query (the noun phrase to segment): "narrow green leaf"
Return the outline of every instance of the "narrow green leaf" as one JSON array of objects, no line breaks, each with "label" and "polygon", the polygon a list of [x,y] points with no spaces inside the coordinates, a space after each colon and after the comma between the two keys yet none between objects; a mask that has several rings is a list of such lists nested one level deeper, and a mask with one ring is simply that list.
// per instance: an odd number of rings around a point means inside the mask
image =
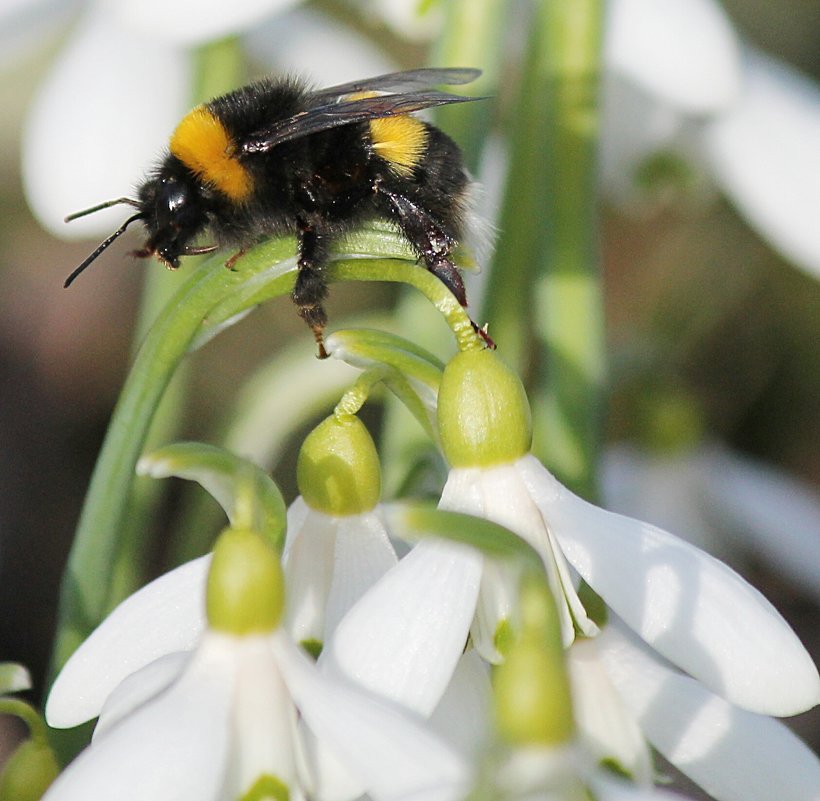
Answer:
[{"label": "narrow green leaf", "polygon": [[544,144],[548,154],[544,211],[549,229],[535,263],[532,290],[535,301],[536,360],[531,394],[534,417],[534,452],[568,487],[588,498],[595,495],[595,473],[601,437],[602,398],[605,369],[603,307],[600,280],[597,149],[603,8],[601,0],[557,0],[542,4],[538,21],[540,58],[546,83],[545,107],[549,108]]}]

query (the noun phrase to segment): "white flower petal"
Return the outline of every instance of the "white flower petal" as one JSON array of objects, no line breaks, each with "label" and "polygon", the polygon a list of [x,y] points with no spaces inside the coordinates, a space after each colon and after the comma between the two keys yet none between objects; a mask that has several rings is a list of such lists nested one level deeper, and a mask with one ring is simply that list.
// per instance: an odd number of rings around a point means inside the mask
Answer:
[{"label": "white flower petal", "polygon": [[312,640],[320,642],[324,640],[326,606],[332,578],[335,541],[335,523],[333,518],[310,509],[300,495],[288,509],[288,534],[283,559],[283,566],[286,578],[287,600],[286,609],[287,629],[297,642]]},{"label": "white flower petal", "polygon": [[571,564],[614,611],[659,652],[722,695],[741,706],[767,714],[789,715],[808,709],[820,699],[820,679],[810,656],[782,617],[762,595],[727,566],[680,539],[649,524],[607,512],[576,497],[552,477],[534,457],[526,456],[518,463],[532,493]]},{"label": "white flower petal", "polygon": [[739,59],[737,38],[725,13],[719,4],[710,0],[611,0],[608,11],[605,44],[605,62],[608,68],[621,72],[652,93],[690,113],[701,114],[720,109],[736,94],[739,86]]},{"label": "white flower petal", "polygon": [[[138,36],[120,27],[111,17],[105,4],[83,18],[66,48],[60,54],[34,100],[27,120],[23,137],[22,172],[28,202],[44,227],[61,237],[81,238],[111,233],[128,215],[120,206],[105,210],[65,225],[62,218],[71,213],[129,193],[161,151],[188,103],[190,67],[185,53],[158,41],[155,36]],[[140,3],[116,5],[140,7]]]},{"label": "white flower petal", "polygon": [[171,685],[182,672],[192,656],[191,652],[179,652],[165,655],[129,675],[109,694],[104,703],[97,723],[94,729],[93,738],[97,739],[114,725],[147,701],[157,695]]},{"label": "white flower petal", "polygon": [[820,206],[820,88],[799,72],[748,48],[744,55],[744,84],[741,98],[735,105],[706,126],[704,132],[705,144],[714,173],[739,210],[768,241],[788,258],[817,277],[820,272],[820,228],[817,224],[817,210]]},{"label": "white flower petal", "polygon": [[719,801],[817,801],[820,791],[820,761],[785,725],[776,720],[740,709],[709,692],[697,682],[660,664],[613,626],[608,626],[599,639],[600,653],[617,688],[638,718],[645,733],[655,747],[671,762]]},{"label": "white flower petal", "polygon": [[[562,588],[555,554],[550,544],[550,539],[540,512],[512,464],[486,468],[451,469],[441,495],[440,508],[483,517],[508,528],[527,542],[542,556],[549,581],[556,598],[564,642],[567,646],[574,639],[574,627]],[[472,627],[476,646],[485,658],[496,663],[502,660],[495,648],[494,642],[497,626],[505,620],[509,620],[516,605],[516,582],[511,568],[506,565],[485,564],[482,580],[476,624]]]},{"label": "white flower petal", "polygon": [[677,794],[652,787],[641,787],[618,779],[601,771],[599,771],[588,778],[590,788],[594,791],[596,801],[687,801],[684,797]]},{"label": "white flower petal", "polygon": [[31,58],[32,52],[52,45],[55,37],[64,30],[76,8],[77,2],[68,2],[64,0],[5,0],[0,6],[0,69],[13,67],[18,60]]},{"label": "white flower petal", "polygon": [[305,722],[315,736],[328,745],[351,773],[358,778],[374,800],[398,799],[411,794],[439,788],[439,793],[430,797],[444,801],[462,798],[468,788],[469,768],[465,761],[422,726],[419,720],[406,711],[366,693],[323,676],[295,645],[285,637],[276,638],[277,660],[286,683]]},{"label": "white flower petal", "polygon": [[390,569],[398,563],[398,558],[388,536],[383,519],[378,509],[370,512],[336,519],[336,529],[333,578],[328,598],[325,625],[325,641],[329,638],[341,619],[364,594],[371,587]]},{"label": "white flower petal", "polygon": [[462,652],[474,613],[483,559],[469,548],[438,541],[427,540],[422,542],[374,585],[352,608],[340,623],[319,659],[323,670],[329,675],[345,677],[381,696],[390,699],[428,716],[443,694]]},{"label": "white flower petal", "polygon": [[237,660],[236,691],[233,712],[235,739],[228,784],[234,791],[225,793],[226,798],[239,798],[245,795],[261,775],[270,775],[283,782],[291,792],[290,798],[296,801],[300,796],[293,795],[298,786],[296,758],[296,709],[279,670],[270,635],[243,637],[237,641]]},{"label": "white flower petal", "polygon": [[607,759],[616,761],[618,765],[629,772],[639,784],[646,786],[652,783],[652,760],[648,746],[633,715],[628,711],[608,676],[598,652],[597,637],[593,639],[579,639],[569,648],[567,664],[572,686],[574,716],[581,739],[597,762]]},{"label": "white flower petal", "polygon": [[736,540],[742,539],[742,546],[798,584],[815,598],[820,600],[820,494],[809,485],[773,467],[718,446],[711,446],[701,458],[702,493],[713,515],[736,533]]},{"label": "white flower petal", "polygon": [[376,47],[371,40],[360,35],[348,25],[340,24],[326,15],[310,9],[298,8],[269,19],[249,33],[245,40],[250,55],[275,73],[286,74],[291,73],[305,77],[317,86],[330,86],[372,75],[388,73],[399,69],[383,49]]},{"label": "white flower petal", "polygon": [[106,698],[125,677],[165,654],[194,649],[205,625],[205,583],[210,560],[208,555],[187,563],[153,581],[121,603],[73,654],[56,679],[46,705],[46,716],[50,726],[60,728],[73,727],[98,715]]},{"label": "white flower petal", "polygon": [[219,797],[221,782],[227,758],[230,732],[229,717],[234,686],[235,653],[222,637],[212,634],[205,637],[185,672],[173,686],[96,740],[63,772],[45,794],[44,801],[86,801],[90,797],[118,801],[216,801]]},{"label": "white flower petal", "polygon": [[472,760],[478,757],[480,751],[490,740],[492,695],[488,667],[475,650],[471,649],[461,657],[445,692],[430,718],[430,727],[468,759]]},{"label": "white flower petal", "polygon": [[116,3],[116,7],[123,25],[138,30],[163,42],[170,42],[187,45],[200,43],[239,32],[257,23],[265,17],[290,7],[297,0],[237,0],[227,3],[222,0],[176,0],[170,3],[165,0],[141,0],[137,2]]}]

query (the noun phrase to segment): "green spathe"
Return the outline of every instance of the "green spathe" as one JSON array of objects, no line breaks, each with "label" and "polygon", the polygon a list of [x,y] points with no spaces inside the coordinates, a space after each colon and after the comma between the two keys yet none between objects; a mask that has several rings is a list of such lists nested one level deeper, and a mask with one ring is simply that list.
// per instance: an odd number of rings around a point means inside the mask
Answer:
[{"label": "green spathe", "polygon": [[281,622],[284,606],[284,579],[278,555],[266,540],[255,532],[247,529],[226,529],[217,540],[208,576],[206,599],[207,618],[210,628],[225,633],[241,636],[273,632]]},{"label": "green spathe", "polygon": [[449,362],[444,371],[438,395],[438,423],[442,447],[449,464],[454,468],[487,467],[514,462],[529,452],[532,438],[530,408],[521,379],[491,350],[461,351]]},{"label": "green spathe", "polygon": [[371,511],[380,500],[381,488],[380,464],[375,445],[367,429],[355,415],[331,415],[316,427],[305,440],[300,451],[297,464],[297,482],[299,490],[308,506],[317,511],[333,516],[351,516]]}]

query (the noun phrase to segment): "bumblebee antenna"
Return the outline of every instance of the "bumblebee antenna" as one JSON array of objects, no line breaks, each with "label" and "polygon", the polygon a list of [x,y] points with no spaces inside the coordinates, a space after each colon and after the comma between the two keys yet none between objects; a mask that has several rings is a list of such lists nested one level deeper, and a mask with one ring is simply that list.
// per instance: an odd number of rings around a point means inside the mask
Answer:
[{"label": "bumblebee antenna", "polygon": [[[77,277],[83,271],[106,249],[111,245],[114,240],[124,233],[130,224],[139,219],[143,219],[143,213],[138,213],[129,218],[123,223],[121,227],[104,240],[67,278],[64,283],[64,288],[68,288]],[[114,204],[121,201],[113,201],[74,215],[73,217],[80,216]]]},{"label": "bumblebee antenna", "polygon": [[126,204],[139,208],[139,201],[132,198],[123,197],[107,201],[92,207],[69,215],[64,218],[64,222],[68,223],[74,220],[107,208],[115,205]]}]

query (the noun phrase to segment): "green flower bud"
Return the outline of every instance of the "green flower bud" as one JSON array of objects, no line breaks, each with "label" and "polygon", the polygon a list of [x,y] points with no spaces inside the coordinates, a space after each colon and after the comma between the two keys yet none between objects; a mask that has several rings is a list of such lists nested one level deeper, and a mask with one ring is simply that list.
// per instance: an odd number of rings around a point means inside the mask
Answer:
[{"label": "green flower bud", "polygon": [[516,746],[539,745],[556,746],[567,742],[573,737],[574,727],[569,680],[561,638],[557,609],[548,587],[542,582],[530,582],[521,592],[521,634],[507,649],[505,661],[496,668],[493,679],[496,720],[499,734],[508,743]]},{"label": "green flower bud", "polygon": [[530,407],[521,379],[491,350],[472,350],[458,353],[445,367],[438,395],[438,422],[441,442],[445,457],[452,467],[485,467],[514,462],[530,451],[532,436]]},{"label": "green flower bud", "polygon": [[366,428],[354,414],[340,418],[332,414],[316,427],[305,440],[300,451],[297,464],[297,482],[300,493],[311,508],[332,516],[347,516],[359,514],[372,510],[380,500],[381,490],[380,462],[373,440]]},{"label": "green flower bud", "polygon": [[270,632],[278,628],[283,615],[285,591],[283,574],[279,558],[274,549],[256,532],[245,529],[225,529],[217,540],[207,580],[206,607],[208,622],[212,629],[236,635],[245,635]]},{"label": "green flower bud", "polygon": [[59,765],[50,747],[46,744],[35,739],[29,739],[22,743],[7,761],[0,775],[0,801],[38,801],[59,773]]}]

